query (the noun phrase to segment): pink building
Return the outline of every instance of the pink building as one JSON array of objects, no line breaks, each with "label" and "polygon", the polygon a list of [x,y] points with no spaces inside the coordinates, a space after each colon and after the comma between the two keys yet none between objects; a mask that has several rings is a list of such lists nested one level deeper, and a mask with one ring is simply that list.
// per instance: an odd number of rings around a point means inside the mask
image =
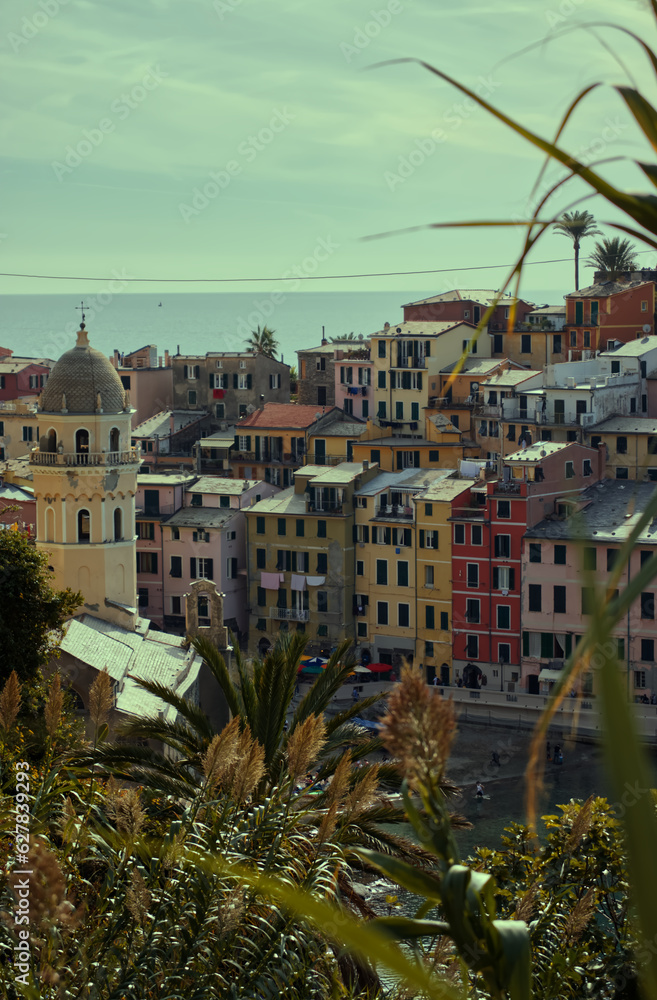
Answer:
[{"label": "pink building", "polygon": [[[523,632],[522,687],[530,693],[547,693],[577,641],[588,629],[593,602],[601,597],[594,590],[597,585],[602,592],[624,542],[654,495],[654,483],[631,483],[632,489],[618,480],[606,480],[590,487],[572,504],[562,503],[542,521],[526,532],[523,556]],[[619,665],[626,679],[627,693],[631,700],[650,699],[657,691],[657,627],[655,611],[656,584],[653,579],[617,625],[614,636]],[[657,553],[657,526],[651,521],[644,529],[631,557],[629,572],[625,568],[619,582],[621,588],[637,575],[646,561]],[[595,692],[596,678],[592,672],[583,681],[583,691]]]},{"label": "pink building", "polygon": [[[208,476],[199,477],[183,474],[152,474],[138,476],[137,509],[137,571],[140,614],[167,631],[185,633],[185,598],[194,582],[203,579],[211,580],[224,595],[224,624],[234,632],[237,638],[246,633],[248,619],[246,577],[246,536],[244,510],[257,502],[278,492],[277,487],[260,481],[224,479]],[[208,613],[208,596],[201,594],[198,600],[199,623],[204,626]]]},{"label": "pink building", "polygon": [[37,397],[41,392],[47,380],[49,374],[55,362],[49,359],[37,358],[15,357],[10,349],[0,347],[0,401],[7,400],[15,400],[26,397]]},{"label": "pink building", "polygon": [[129,354],[122,354],[116,350],[111,360],[118,373],[124,388],[129,392],[131,406],[135,408],[132,420],[133,429],[156,414],[172,408],[173,402],[173,371],[170,360],[169,352],[165,351],[164,356],[158,356],[156,345],[148,345]]},{"label": "pink building", "polygon": [[370,359],[369,347],[365,346],[351,349],[345,348],[336,348],[334,357],[335,361],[335,405],[349,415],[364,419],[374,414],[372,399],[372,377],[373,363]]},{"label": "pink building", "polygon": [[36,511],[36,502],[33,494],[15,484],[5,483],[0,479],[0,530],[10,528],[15,525],[17,529],[27,533],[30,538],[35,537]]}]

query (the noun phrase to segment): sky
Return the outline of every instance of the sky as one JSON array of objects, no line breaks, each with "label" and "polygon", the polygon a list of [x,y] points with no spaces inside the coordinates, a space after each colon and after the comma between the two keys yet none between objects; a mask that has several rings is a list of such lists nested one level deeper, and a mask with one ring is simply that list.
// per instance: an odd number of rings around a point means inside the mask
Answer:
[{"label": "sky", "polygon": [[[646,61],[635,42],[607,30],[599,34],[625,57],[624,67],[581,24],[618,20],[648,41],[657,41],[646,0],[457,0],[198,0],[3,0],[0,22],[0,272],[100,278],[83,286],[92,294],[114,277],[132,291],[295,290],[283,276],[313,278],[297,285],[305,291],[500,287],[505,270],[471,271],[467,269],[514,261],[520,241],[520,230],[428,229],[429,223],[487,219],[524,219],[532,209],[530,194],[541,160],[529,145],[416,62],[377,64],[403,58],[421,59],[441,68],[540,134],[551,136],[570,100],[586,85],[600,81],[567,128],[562,145],[592,162],[600,157],[648,157],[648,147],[611,84],[627,83],[629,71],[654,99]],[[566,261],[527,267],[525,284],[547,300],[572,289],[571,244],[550,232],[535,250],[534,261]],[[0,294],[67,292],[70,282],[0,277]],[[126,278],[256,279],[250,283],[128,285]],[[646,187],[637,169],[622,159],[606,168],[611,178],[629,188]],[[553,203],[552,214],[569,207],[586,192],[579,183],[567,186]],[[330,279],[326,276],[436,270],[442,274]],[[585,202],[601,223],[618,218],[603,203]],[[558,181],[561,169],[552,166],[546,178]],[[655,266],[652,252],[641,257],[646,266]]]}]

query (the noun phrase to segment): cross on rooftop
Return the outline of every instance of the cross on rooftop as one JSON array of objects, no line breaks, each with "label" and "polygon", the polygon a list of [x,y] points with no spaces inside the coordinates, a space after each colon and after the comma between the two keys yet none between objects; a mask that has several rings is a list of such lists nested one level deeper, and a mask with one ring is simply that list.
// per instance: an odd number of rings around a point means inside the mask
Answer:
[{"label": "cross on rooftop", "polygon": [[82,300],[81,305],[74,308],[81,311],[81,315],[82,321],[80,325],[81,329],[85,329],[85,311],[83,311],[87,308]]}]

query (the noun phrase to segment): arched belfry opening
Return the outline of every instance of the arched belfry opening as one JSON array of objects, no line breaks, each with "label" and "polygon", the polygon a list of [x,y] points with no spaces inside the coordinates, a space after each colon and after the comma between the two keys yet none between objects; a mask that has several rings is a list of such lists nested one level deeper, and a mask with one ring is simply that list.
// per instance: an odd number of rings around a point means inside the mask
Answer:
[{"label": "arched belfry opening", "polygon": [[123,536],[122,521],[122,512],[120,508],[116,508],[114,511],[114,540],[117,541],[121,540]]},{"label": "arched belfry opening", "polygon": [[55,430],[51,428],[48,432],[47,439],[47,445],[46,445],[48,453],[55,453],[57,450],[57,434]]},{"label": "arched belfry opening", "polygon": [[117,453],[120,449],[120,433],[118,428],[114,427],[110,430],[109,441],[109,451],[113,453]]},{"label": "arched belfry opening", "polygon": [[79,460],[85,461],[88,459],[89,451],[89,434],[87,430],[83,428],[81,428],[76,431],[75,440],[75,449]]},{"label": "arched belfry opening", "polygon": [[78,530],[77,534],[78,542],[85,543],[90,542],[91,529],[91,523],[90,512],[85,509],[79,510],[77,520]]}]

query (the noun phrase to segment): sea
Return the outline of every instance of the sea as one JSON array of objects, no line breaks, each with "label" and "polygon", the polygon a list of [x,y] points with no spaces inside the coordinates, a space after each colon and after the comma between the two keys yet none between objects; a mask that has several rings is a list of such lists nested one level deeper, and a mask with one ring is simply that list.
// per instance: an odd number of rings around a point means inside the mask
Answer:
[{"label": "sea", "polygon": [[[90,344],[110,357],[115,349],[125,354],[152,343],[163,358],[164,352],[202,355],[210,351],[243,351],[252,330],[266,325],[275,331],[279,358],[292,365],[297,365],[296,350],[320,345],[323,333],[329,339],[351,334],[364,339],[383,328],[385,321],[393,325],[403,319],[403,304],[435,295],[435,290],[296,292],[248,292],[132,293],[121,289],[121,281],[108,282],[101,292],[85,293],[84,287],[66,294],[0,295],[0,346],[11,349],[17,355],[55,359],[75,345],[83,304]],[[524,294],[530,301],[547,302],[546,293],[529,291]],[[552,301],[561,301],[553,294]]]}]

